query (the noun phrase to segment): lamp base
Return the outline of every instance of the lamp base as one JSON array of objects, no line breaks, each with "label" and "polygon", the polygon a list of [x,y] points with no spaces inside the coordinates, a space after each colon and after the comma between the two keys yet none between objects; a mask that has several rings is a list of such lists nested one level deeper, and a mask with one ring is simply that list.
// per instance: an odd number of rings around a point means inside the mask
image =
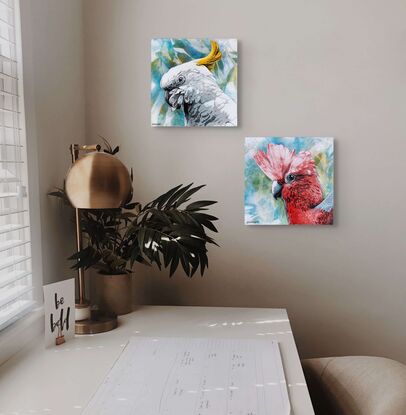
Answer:
[{"label": "lamp base", "polygon": [[78,301],[76,301],[75,308],[75,320],[78,321],[83,320],[87,320],[91,318],[91,312],[90,303],[86,300],[85,299],[82,303]]},{"label": "lamp base", "polygon": [[83,335],[88,334],[94,334],[106,332],[115,329],[118,325],[117,316],[103,314],[96,310],[91,312],[91,316],[89,319],[77,321],[75,323],[75,334]]}]

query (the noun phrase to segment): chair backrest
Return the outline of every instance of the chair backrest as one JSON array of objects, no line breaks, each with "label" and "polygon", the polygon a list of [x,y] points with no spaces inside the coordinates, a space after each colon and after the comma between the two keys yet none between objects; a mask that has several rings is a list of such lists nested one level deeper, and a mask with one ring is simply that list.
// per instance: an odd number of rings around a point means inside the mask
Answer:
[{"label": "chair backrest", "polygon": [[325,415],[406,415],[406,366],[398,362],[386,358],[356,356],[338,357],[303,360],[303,367],[316,414]]}]

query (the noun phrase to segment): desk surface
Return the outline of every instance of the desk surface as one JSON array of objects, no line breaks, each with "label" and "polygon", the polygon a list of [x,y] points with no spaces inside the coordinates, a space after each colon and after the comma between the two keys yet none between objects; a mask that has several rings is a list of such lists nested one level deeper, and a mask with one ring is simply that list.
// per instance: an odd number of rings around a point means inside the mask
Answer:
[{"label": "desk surface", "polygon": [[130,314],[119,318],[119,327],[111,332],[97,335],[79,336],[61,346],[45,349],[42,341],[28,349],[26,348],[0,367],[0,415],[50,414],[65,415],[79,415],[110,369],[128,340],[132,336],[205,337],[234,338],[270,338],[279,341],[292,408],[292,415],[315,415],[312,407],[286,310],[282,309],[229,308],[211,307],[143,306]]}]

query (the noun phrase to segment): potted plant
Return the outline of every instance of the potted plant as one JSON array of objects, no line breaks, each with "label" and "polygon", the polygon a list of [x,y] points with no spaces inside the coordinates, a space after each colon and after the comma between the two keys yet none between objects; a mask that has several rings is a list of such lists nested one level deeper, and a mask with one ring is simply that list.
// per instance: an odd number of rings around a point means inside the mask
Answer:
[{"label": "potted plant", "polygon": [[[74,262],[72,269],[93,268],[97,270],[97,291],[101,308],[119,315],[132,311],[132,295],[131,284],[135,262],[149,265],[156,264],[159,269],[168,268],[171,277],[180,265],[187,276],[192,277],[199,269],[202,276],[208,265],[207,244],[217,244],[207,233],[207,231],[218,232],[213,222],[218,218],[206,213],[207,207],[216,203],[215,201],[205,200],[190,202],[191,197],[203,187],[190,185],[178,185],[145,205],[130,201],[120,209],[81,210],[81,227],[84,238],[84,248],[70,257]],[[48,193],[63,200],[66,204],[71,206],[64,189],[60,188]]]}]

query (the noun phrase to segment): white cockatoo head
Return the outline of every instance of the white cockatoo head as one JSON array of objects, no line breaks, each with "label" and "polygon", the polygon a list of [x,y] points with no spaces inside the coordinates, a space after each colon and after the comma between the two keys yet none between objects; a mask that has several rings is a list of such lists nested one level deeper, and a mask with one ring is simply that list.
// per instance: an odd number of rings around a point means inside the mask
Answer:
[{"label": "white cockatoo head", "polygon": [[162,77],[160,83],[161,88],[165,91],[165,98],[168,104],[174,109],[179,109],[184,104],[192,103],[197,99],[204,100],[206,95],[210,94],[214,88],[218,88],[217,83],[211,71],[215,63],[220,60],[222,55],[218,45],[215,41],[211,41],[211,52],[205,57],[198,59],[175,66],[168,70]]}]

